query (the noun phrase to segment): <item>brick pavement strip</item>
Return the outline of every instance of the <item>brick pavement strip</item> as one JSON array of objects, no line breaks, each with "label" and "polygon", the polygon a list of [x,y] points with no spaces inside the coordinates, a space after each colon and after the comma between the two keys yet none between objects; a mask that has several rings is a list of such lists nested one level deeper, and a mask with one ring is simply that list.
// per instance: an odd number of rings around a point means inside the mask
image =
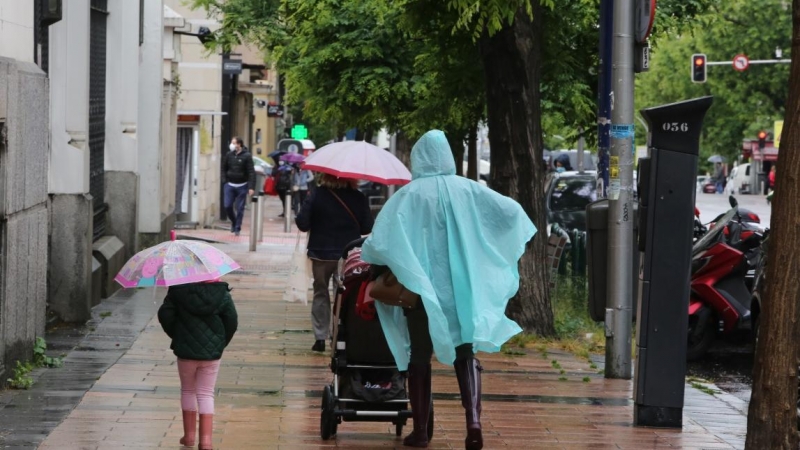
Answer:
[{"label": "brick pavement strip", "polygon": [[[336,438],[323,442],[319,436],[321,389],[333,379],[327,367],[330,357],[309,351],[313,340],[309,324],[309,307],[281,301],[296,235],[281,233],[282,222],[267,220],[264,239],[254,254],[224,231],[200,230],[181,234],[230,243],[219,244],[243,266],[245,272],[228,276],[240,316],[240,329],[224,356],[217,389],[214,443],[217,449],[252,449],[403,448],[390,423],[341,423]],[[633,428],[632,422],[631,381],[603,379],[587,362],[553,349],[546,360],[534,352],[525,356],[483,355],[484,375],[483,423],[486,448],[525,448],[558,449],[743,448],[745,417],[729,399],[716,398],[687,387],[687,403],[683,430]],[[95,383],[68,417],[54,430],[39,448],[79,449],[154,448],[179,448],[178,440],[182,433],[179,398],[179,383],[174,357],[168,347],[168,340],[153,317],[129,349]],[[452,368],[435,363],[433,381],[435,397],[435,434],[429,449],[463,448],[464,413],[457,396],[458,388]],[[566,382],[550,362],[556,358],[566,372]],[[240,240],[248,233],[247,222]]]}]

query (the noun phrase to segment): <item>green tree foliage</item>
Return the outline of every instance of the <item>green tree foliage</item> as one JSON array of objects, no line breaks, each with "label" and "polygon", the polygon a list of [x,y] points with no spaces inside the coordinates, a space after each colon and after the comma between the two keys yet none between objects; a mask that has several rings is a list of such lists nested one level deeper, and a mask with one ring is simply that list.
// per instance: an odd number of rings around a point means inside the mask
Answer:
[{"label": "green tree foliage", "polygon": [[485,87],[479,52],[469,34],[462,30],[453,30],[452,26],[459,17],[456,13],[427,0],[412,0],[405,3],[401,26],[411,38],[420,42],[414,64],[413,91],[413,103],[402,116],[401,128],[412,140],[432,128],[441,129],[457,141],[463,141],[470,129],[474,128],[485,117]]},{"label": "green tree foliage", "polygon": [[213,32],[213,40],[207,45],[211,49],[229,52],[242,43],[255,44],[268,55],[276,48],[282,47],[289,39],[286,24],[281,15],[282,0],[188,0],[190,6],[194,9],[203,9],[207,11],[209,16],[220,21],[221,26]]},{"label": "green tree foliage", "polygon": [[333,121],[344,126],[375,130],[384,125],[396,126],[399,114],[407,109],[411,99],[411,83],[414,57],[418,52],[418,42],[409,39],[397,26],[402,6],[401,2],[318,0],[285,0],[287,13],[286,21],[292,37],[278,55],[285,73],[289,102],[305,101],[305,115],[316,121]]},{"label": "green tree foliage", "polygon": [[373,131],[384,125],[396,127],[401,113],[409,109],[414,62],[419,46],[418,41],[412,40],[397,26],[403,2],[387,2],[380,0],[349,1],[329,0],[193,0],[193,7],[205,9],[223,24],[207,47],[214,49],[229,50],[242,43],[255,43],[274,61],[285,78],[288,103],[303,104],[303,113],[308,120],[321,124],[336,123],[341,134],[346,128],[355,127]]},{"label": "green tree foliage", "polygon": [[771,130],[774,120],[783,117],[788,90],[789,64],[752,65],[743,73],[737,72],[729,65],[708,67],[708,82],[703,84],[692,83],[690,79],[690,62],[692,53],[705,53],[710,61],[731,61],[736,54],[746,54],[751,59],[773,59],[776,46],[783,48],[783,58],[789,58],[791,39],[791,14],[782,0],[729,0],[724,2],[712,2],[709,9],[699,16],[693,26],[680,30],[664,30],[653,53],[651,71],[638,76],[636,88],[636,107],[641,108],[707,95],[715,96],[714,104],[705,119],[701,156],[721,154],[734,159],[741,151],[743,139],[753,139],[759,129]]}]

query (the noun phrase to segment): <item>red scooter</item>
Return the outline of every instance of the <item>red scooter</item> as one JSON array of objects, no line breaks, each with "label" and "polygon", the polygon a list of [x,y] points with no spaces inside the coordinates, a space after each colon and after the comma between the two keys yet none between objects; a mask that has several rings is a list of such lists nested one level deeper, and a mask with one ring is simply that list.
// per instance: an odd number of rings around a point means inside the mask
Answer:
[{"label": "red scooter", "polygon": [[699,359],[707,352],[718,333],[727,334],[752,331],[752,272],[758,262],[764,235],[759,229],[745,228],[735,198],[731,197],[731,210],[716,219],[710,230],[694,243],[692,256],[691,294],[688,313],[689,317],[687,359],[692,360]]}]

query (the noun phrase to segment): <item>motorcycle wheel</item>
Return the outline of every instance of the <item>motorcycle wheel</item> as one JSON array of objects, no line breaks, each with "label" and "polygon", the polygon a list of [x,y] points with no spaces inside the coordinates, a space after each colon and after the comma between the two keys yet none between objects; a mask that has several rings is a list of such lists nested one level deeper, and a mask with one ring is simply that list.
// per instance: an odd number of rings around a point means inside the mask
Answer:
[{"label": "motorcycle wheel", "polygon": [[687,344],[687,360],[692,361],[698,360],[708,352],[715,338],[715,333],[713,321],[713,316],[708,308],[703,307],[694,315],[689,317],[688,335]]}]

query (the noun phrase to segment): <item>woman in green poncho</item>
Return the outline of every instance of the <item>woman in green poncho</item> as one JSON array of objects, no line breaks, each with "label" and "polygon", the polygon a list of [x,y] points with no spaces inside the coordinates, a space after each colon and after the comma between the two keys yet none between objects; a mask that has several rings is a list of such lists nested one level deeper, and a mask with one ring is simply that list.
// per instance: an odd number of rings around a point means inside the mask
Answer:
[{"label": "woman in green poncho", "polygon": [[468,450],[482,449],[480,417],[481,365],[474,355],[476,351],[495,352],[511,337],[522,330],[504,314],[508,300],[517,292],[519,284],[518,262],[536,229],[518,203],[466,178],[456,176],[454,158],[443,132],[432,129],[415,144],[411,154],[412,182],[398,191],[384,206],[375,223],[372,234],[362,246],[362,259],[374,265],[387,266],[407,289],[420,295],[422,301],[413,310],[377,303],[378,314],[390,348],[400,370],[408,370],[409,391],[414,429],[403,441],[406,446],[425,448],[428,444],[427,429],[431,395],[431,359],[434,351],[440,362],[454,365],[466,414],[467,436],[465,443]]}]

